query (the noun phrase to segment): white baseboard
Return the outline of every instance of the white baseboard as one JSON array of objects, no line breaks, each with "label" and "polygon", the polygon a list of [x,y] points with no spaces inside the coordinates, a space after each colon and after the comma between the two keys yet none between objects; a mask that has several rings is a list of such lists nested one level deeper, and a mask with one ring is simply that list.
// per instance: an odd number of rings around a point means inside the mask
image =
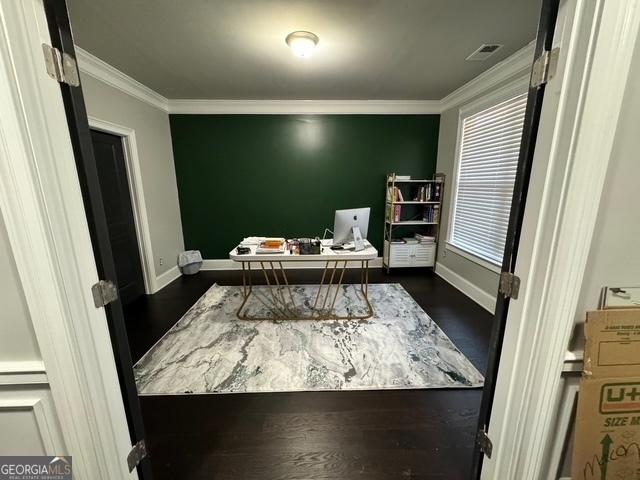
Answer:
[{"label": "white baseboard", "polygon": [[435,269],[436,274],[466,295],[488,311],[493,314],[495,311],[496,297],[481,289],[452,270],[437,262]]},{"label": "white baseboard", "polygon": [[[205,259],[201,269],[206,271],[215,270],[238,270],[242,268],[240,263],[229,259]],[[321,269],[325,267],[325,262],[315,261],[298,261],[294,262],[283,262],[283,267],[286,269]],[[379,257],[369,262],[370,268],[382,268],[382,257]],[[347,268],[356,268],[360,266],[358,262],[354,261],[347,264]],[[269,261],[266,258],[265,261]]]},{"label": "white baseboard", "polygon": [[155,291],[152,293],[156,293],[165,287],[170,283],[181,276],[181,271],[177,265],[167,271],[156,277],[155,286]]}]

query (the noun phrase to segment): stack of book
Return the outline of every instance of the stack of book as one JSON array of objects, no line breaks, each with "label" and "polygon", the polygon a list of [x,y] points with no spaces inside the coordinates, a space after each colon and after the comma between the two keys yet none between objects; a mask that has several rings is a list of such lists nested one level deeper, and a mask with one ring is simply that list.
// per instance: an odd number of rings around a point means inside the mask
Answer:
[{"label": "stack of book", "polygon": [[285,249],[285,238],[264,238],[258,245],[256,252],[258,254],[280,254],[284,253]]},{"label": "stack of book", "polygon": [[417,242],[422,244],[429,243],[435,243],[435,236],[424,235],[417,233],[416,233],[414,237],[414,238]]}]

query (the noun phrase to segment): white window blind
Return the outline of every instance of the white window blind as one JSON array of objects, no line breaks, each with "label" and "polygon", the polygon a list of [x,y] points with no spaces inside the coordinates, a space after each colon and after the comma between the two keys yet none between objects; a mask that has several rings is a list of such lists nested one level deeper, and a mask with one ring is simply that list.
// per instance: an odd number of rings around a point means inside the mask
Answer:
[{"label": "white window blind", "polygon": [[457,181],[454,202],[452,227],[449,241],[452,245],[493,264],[500,265],[502,262],[522,133],[527,97],[525,93],[466,117],[463,120],[459,151]]}]

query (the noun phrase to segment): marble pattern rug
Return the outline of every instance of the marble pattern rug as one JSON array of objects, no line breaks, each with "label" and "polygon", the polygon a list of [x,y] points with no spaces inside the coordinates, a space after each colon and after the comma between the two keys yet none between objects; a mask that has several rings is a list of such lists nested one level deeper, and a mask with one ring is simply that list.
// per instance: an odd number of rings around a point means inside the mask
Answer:
[{"label": "marble pattern rug", "polygon": [[[371,284],[369,288],[369,299],[376,314],[367,320],[238,320],[235,313],[242,300],[241,287],[213,285],[191,308],[137,363],[134,368],[139,393],[143,395],[164,394],[399,389],[481,387],[484,378],[400,284]],[[365,311],[358,285],[343,285],[335,307],[340,313]],[[314,285],[292,286],[295,303],[313,304],[318,287]],[[246,305],[251,314],[265,314],[265,307],[255,298]],[[267,287],[254,287],[254,295],[268,295]]]}]

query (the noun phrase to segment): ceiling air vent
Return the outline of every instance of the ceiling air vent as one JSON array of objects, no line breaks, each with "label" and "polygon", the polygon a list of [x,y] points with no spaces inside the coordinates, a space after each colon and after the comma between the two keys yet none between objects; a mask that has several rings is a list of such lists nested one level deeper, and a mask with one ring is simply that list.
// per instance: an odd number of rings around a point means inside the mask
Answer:
[{"label": "ceiling air vent", "polygon": [[487,59],[504,45],[498,44],[483,44],[476,50],[465,59],[468,61],[482,61]]}]

